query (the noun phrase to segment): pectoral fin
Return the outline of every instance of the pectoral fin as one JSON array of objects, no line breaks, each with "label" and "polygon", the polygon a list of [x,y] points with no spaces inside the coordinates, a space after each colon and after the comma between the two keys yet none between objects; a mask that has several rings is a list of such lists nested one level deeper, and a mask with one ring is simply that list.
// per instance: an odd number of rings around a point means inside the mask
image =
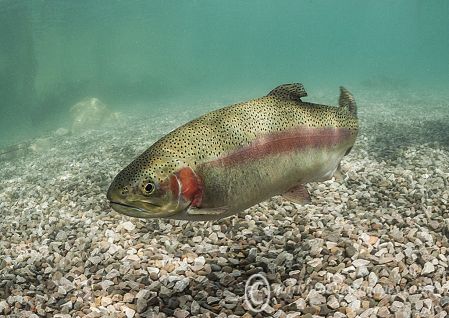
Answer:
[{"label": "pectoral fin", "polygon": [[311,198],[309,193],[305,186],[306,185],[300,184],[288,190],[286,193],[282,194],[283,197],[288,200],[298,204],[307,204],[311,203]]}]

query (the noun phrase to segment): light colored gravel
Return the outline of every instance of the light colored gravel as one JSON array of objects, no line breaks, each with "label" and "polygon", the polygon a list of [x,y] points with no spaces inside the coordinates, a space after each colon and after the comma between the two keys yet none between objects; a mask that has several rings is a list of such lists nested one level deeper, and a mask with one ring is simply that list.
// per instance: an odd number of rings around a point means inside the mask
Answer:
[{"label": "light colored gravel", "polygon": [[[429,98],[426,104],[417,102],[422,96],[385,96],[381,100],[367,93],[358,98],[362,128],[356,147],[341,163],[347,178],[340,183],[330,181],[309,185],[314,205],[298,206],[277,197],[262,203],[237,216],[216,222],[192,223],[177,221],[132,219],[112,212],[106,201],[105,192],[114,175],[136,155],[170,129],[193,116],[193,112],[162,113],[146,118],[124,118],[119,125],[83,134],[48,137],[33,150],[15,157],[0,158],[0,314],[12,317],[268,317],[445,317],[449,311],[449,243],[449,120],[447,99]],[[245,282],[251,275],[264,271],[270,284],[272,297],[263,314],[252,314],[243,300]]]}]

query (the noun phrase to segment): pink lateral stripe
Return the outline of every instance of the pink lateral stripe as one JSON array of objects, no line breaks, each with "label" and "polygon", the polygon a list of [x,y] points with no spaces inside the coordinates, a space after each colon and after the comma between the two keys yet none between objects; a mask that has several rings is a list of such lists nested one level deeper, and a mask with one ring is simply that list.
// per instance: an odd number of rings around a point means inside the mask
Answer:
[{"label": "pink lateral stripe", "polygon": [[258,138],[245,147],[241,148],[236,151],[212,161],[205,163],[208,164],[222,166],[230,166],[242,163],[247,161],[259,159],[269,155],[282,153],[310,148],[321,148],[332,147],[342,143],[351,136],[351,131],[346,128],[333,128],[329,127],[323,128],[319,128],[301,127],[279,132],[268,134]]}]

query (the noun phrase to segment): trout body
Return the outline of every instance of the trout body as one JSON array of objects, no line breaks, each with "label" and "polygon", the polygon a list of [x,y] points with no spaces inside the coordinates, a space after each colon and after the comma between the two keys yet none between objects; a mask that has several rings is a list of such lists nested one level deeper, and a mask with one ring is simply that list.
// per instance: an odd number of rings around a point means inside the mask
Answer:
[{"label": "trout body", "polygon": [[160,217],[193,220],[212,220],[222,218],[239,212],[273,196],[281,194],[295,202],[309,202],[308,194],[304,187],[307,182],[327,180],[336,172],[341,160],[351,149],[357,136],[358,126],[355,101],[348,91],[342,88],[338,107],[307,103],[300,99],[308,95],[301,84],[285,84],[274,89],[266,96],[220,109],[204,115],[178,128],[160,139],[117,175],[108,191],[108,197],[115,211],[137,217]]}]

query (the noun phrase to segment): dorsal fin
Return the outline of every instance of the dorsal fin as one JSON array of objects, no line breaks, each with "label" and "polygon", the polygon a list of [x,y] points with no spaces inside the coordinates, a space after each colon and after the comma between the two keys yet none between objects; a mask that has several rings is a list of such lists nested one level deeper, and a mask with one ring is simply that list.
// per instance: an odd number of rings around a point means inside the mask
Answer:
[{"label": "dorsal fin", "polygon": [[268,95],[268,96],[272,95],[276,96],[280,98],[297,101],[301,101],[301,97],[303,97],[307,96],[307,92],[305,91],[304,86],[300,83],[293,83],[289,84],[284,84],[277,87],[271,91]]},{"label": "dorsal fin", "polygon": [[343,87],[340,87],[340,91],[339,104],[340,107],[348,109],[354,116],[357,116],[357,108],[355,100],[353,96],[348,90]]}]

